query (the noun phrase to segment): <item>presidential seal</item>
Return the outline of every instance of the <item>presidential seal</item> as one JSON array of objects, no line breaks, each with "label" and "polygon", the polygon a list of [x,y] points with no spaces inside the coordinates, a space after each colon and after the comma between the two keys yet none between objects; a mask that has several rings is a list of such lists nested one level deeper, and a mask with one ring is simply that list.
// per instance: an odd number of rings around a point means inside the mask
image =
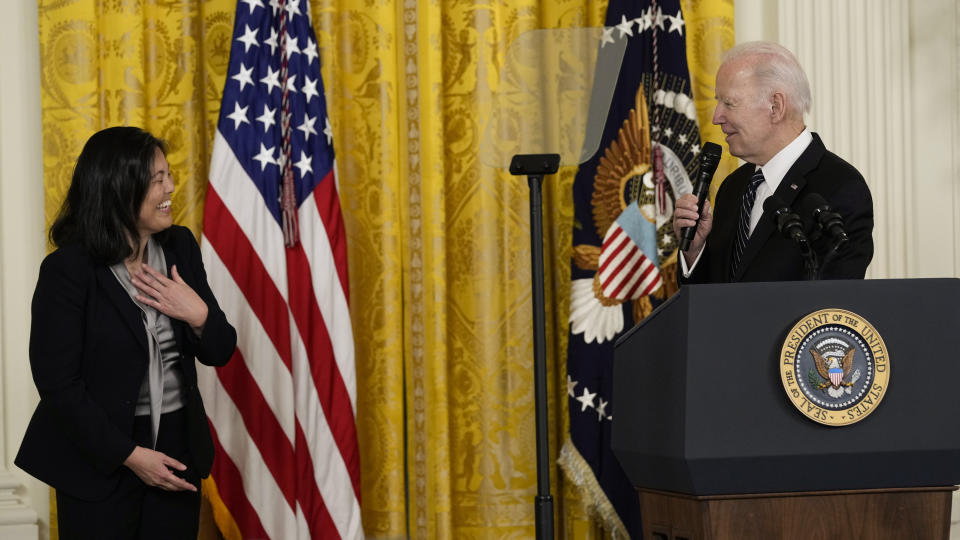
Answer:
[{"label": "presidential seal", "polygon": [[866,418],[881,402],[888,386],[890,371],[890,359],[885,345],[880,335],[870,323],[855,313],[839,309],[824,309],[805,316],[789,331],[780,353],[780,371],[782,383],[789,399],[798,410],[810,419],[825,425],[838,426],[850,425]]}]

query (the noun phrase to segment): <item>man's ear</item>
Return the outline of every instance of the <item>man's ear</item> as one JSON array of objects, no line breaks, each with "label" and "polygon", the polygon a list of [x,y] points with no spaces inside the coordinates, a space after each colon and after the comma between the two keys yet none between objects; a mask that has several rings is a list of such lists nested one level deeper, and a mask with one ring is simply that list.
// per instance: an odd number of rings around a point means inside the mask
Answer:
[{"label": "man's ear", "polygon": [[781,92],[775,92],[770,99],[771,110],[770,108],[771,120],[774,123],[780,123],[786,116],[786,96]]}]

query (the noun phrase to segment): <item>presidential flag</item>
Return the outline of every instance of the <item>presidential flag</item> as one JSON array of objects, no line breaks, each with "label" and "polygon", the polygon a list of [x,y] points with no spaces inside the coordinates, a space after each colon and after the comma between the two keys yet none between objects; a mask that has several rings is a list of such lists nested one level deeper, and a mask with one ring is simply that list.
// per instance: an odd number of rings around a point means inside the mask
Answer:
[{"label": "presidential flag", "polygon": [[600,48],[624,39],[628,42],[597,155],[580,166],[574,182],[575,215],[567,376],[571,436],[562,447],[560,462],[568,478],[581,490],[584,500],[614,538],[641,537],[639,499],[611,450],[611,423],[616,412],[612,391],[613,344],[617,338],[676,290],[677,242],[672,233],[673,200],[693,190],[690,182],[700,148],[698,125],[686,63],[685,21],[678,0],[610,0]]},{"label": "presidential flag", "polygon": [[237,350],[226,368],[202,370],[200,383],[216,448],[212,480],[204,486],[214,505],[214,516],[226,538],[361,538],[360,473],[356,426],[356,388],[353,339],[349,312],[345,234],[337,192],[331,130],[326,108],[317,43],[307,3],[296,0],[244,0],[238,2],[228,71],[213,148],[201,244],[209,282],[238,335]]}]

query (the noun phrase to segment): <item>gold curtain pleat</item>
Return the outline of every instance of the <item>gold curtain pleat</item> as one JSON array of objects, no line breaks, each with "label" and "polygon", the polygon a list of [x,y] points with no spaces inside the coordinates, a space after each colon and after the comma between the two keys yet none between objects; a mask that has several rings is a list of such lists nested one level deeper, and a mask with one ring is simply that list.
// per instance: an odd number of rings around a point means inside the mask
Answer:
[{"label": "gold curtain pleat", "polygon": [[[320,48],[349,253],[350,301],[355,342],[358,389],[357,420],[361,455],[363,524],[368,538],[528,538],[533,536],[536,471],[534,427],[528,188],[525,180],[481,163],[478,150],[505,52],[513,39],[530,29],[603,25],[606,0],[314,0],[309,2]],[[65,193],[76,158],[89,135],[107,125],[140,125],[169,142],[169,162],[177,180],[175,219],[199,235],[210,153],[231,44],[235,2],[228,0],[39,0],[46,218],[49,225]],[[551,458],[555,459],[567,429],[565,373],[574,168],[565,168],[543,183]],[[709,123],[718,53],[733,43],[731,0],[683,0],[694,91],[704,139],[718,140]],[[558,534],[565,538],[599,539],[603,532],[586,516],[576,492],[554,466],[550,472]]]}]

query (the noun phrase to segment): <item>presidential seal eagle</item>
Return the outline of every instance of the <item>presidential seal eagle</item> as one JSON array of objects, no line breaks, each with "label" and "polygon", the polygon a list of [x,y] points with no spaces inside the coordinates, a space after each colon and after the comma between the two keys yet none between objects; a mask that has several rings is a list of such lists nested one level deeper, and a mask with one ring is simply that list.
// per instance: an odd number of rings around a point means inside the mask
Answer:
[{"label": "presidential seal eagle", "polygon": [[836,398],[840,397],[845,393],[850,395],[852,386],[860,378],[860,371],[856,370],[851,376],[850,374],[853,364],[855,349],[850,347],[841,358],[835,355],[824,356],[814,349],[809,350],[813,357],[817,372],[823,380],[817,387],[820,390],[826,390],[830,396]]}]

